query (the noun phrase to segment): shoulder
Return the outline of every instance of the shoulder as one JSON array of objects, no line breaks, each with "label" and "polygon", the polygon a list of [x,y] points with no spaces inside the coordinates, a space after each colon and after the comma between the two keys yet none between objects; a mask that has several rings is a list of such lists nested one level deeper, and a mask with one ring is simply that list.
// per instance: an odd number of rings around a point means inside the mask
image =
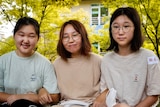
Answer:
[{"label": "shoulder", "polygon": [[40,58],[43,59],[47,59],[48,60],[45,56],[36,51],[35,54],[35,56]]},{"label": "shoulder", "polygon": [[11,51],[11,52],[4,54],[1,56],[0,55],[0,60],[6,60],[11,58],[11,57],[14,53],[14,51]]},{"label": "shoulder", "polygon": [[116,55],[118,54],[113,51],[109,51],[107,52],[106,53],[103,57],[102,62],[103,63],[114,61],[117,61],[115,60],[119,59],[118,55]]},{"label": "shoulder", "polygon": [[89,64],[94,64],[95,66],[98,65],[99,66],[100,65],[102,60],[102,56],[98,54],[94,53],[90,53],[90,55],[88,56],[84,56],[80,58],[82,59],[78,59],[81,61],[86,62],[84,63],[91,65]]},{"label": "shoulder", "polygon": [[115,52],[113,51],[108,51],[104,56],[104,58],[109,58],[115,56]]},{"label": "shoulder", "polygon": [[53,61],[53,65],[55,65],[62,62],[63,61],[65,61],[59,56]]},{"label": "shoulder", "polygon": [[35,54],[35,60],[37,60],[41,62],[48,63],[52,63],[48,60],[50,59],[46,59],[48,58],[38,52],[35,52],[34,56]]},{"label": "shoulder", "polygon": [[59,55],[54,61],[54,63],[57,62],[62,61],[62,59]]},{"label": "shoulder", "polygon": [[[94,53],[90,53],[89,60],[89,61],[94,62],[101,62],[102,58],[102,56],[98,54]],[[86,60],[88,60],[87,58]]]},{"label": "shoulder", "polygon": [[148,64],[152,64],[160,62],[159,61],[159,59],[157,55],[151,50],[143,48],[140,49],[141,56],[145,58],[147,60]]},{"label": "shoulder", "polygon": [[102,59],[102,56],[98,54],[94,53],[90,53],[90,57],[97,59]]},{"label": "shoulder", "polygon": [[140,53],[141,54],[147,57],[156,56],[156,53],[155,55],[154,51],[148,49],[142,48],[141,47],[139,51]]}]

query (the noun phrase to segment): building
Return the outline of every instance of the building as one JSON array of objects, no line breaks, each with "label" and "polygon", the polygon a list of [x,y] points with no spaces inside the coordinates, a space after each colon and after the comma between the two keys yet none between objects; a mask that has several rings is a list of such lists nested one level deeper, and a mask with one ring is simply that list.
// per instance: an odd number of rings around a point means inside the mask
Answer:
[{"label": "building", "polygon": [[108,8],[104,7],[102,4],[101,0],[82,0],[78,6],[75,6],[71,8],[71,11],[75,12],[76,11],[80,9],[81,8],[82,8],[90,14],[90,23],[91,27],[93,25],[95,26],[96,24],[96,30],[98,30],[102,28],[102,27],[105,23],[105,20],[104,22],[103,17],[108,16]]}]

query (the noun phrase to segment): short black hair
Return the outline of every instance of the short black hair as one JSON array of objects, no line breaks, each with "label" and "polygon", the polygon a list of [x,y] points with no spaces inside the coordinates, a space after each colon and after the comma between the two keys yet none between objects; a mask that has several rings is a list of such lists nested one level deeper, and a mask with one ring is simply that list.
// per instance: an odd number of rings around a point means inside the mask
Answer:
[{"label": "short black hair", "polygon": [[27,25],[33,25],[35,29],[35,31],[38,36],[39,39],[40,33],[40,27],[38,21],[33,18],[27,17],[23,17],[21,18],[17,21],[13,31],[14,36],[15,34],[18,30],[22,28],[22,26]]}]

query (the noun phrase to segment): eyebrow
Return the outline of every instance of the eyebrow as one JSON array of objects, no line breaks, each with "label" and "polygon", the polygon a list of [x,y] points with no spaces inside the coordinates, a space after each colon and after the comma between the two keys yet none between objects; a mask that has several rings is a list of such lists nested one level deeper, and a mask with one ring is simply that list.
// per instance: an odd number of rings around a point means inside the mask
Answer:
[{"label": "eyebrow", "polygon": [[[27,34],[25,32],[21,31],[17,31],[18,35],[19,33],[23,34]],[[31,34],[37,34],[34,32],[30,32],[32,33],[28,33]]]},{"label": "eyebrow", "polygon": [[[126,21],[122,24],[127,24],[125,23],[129,24],[133,24],[131,22],[127,21]],[[119,24],[117,22],[113,22],[112,24]]]},{"label": "eyebrow", "polygon": [[[74,32],[71,32],[71,34],[76,33],[79,33],[76,31],[72,31]],[[70,33],[64,33],[64,35],[70,34]]]}]

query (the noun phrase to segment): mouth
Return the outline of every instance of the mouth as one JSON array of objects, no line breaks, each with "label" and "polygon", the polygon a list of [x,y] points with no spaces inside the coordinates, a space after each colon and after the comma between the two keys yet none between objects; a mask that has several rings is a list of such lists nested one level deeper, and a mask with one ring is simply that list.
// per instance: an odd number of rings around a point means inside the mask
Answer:
[{"label": "mouth", "polygon": [[118,40],[122,41],[126,39],[125,37],[119,37]]},{"label": "mouth", "polygon": [[71,47],[75,47],[77,45],[75,44],[71,44],[67,46]]},{"label": "mouth", "polygon": [[21,46],[25,49],[27,49],[31,46],[29,45],[23,44]]}]

